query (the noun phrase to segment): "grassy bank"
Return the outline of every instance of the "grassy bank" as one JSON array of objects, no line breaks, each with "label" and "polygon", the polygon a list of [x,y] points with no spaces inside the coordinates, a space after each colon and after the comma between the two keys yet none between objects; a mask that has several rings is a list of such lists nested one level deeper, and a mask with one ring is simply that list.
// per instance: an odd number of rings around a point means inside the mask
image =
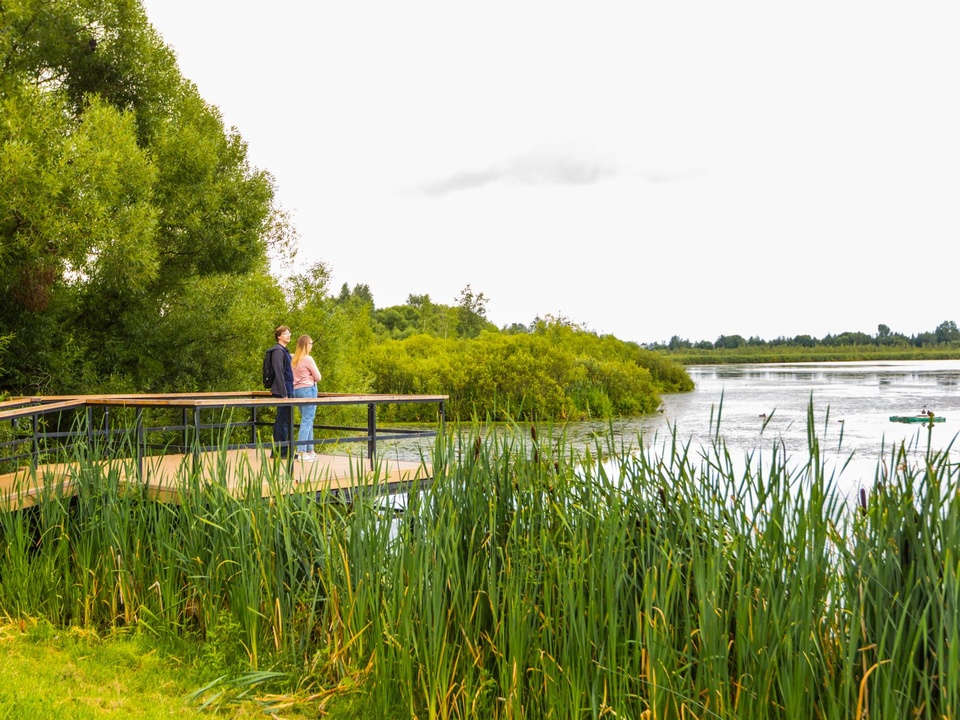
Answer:
[{"label": "grassy bank", "polygon": [[744,469],[721,446],[693,449],[676,437],[664,447],[627,449],[601,444],[579,453],[559,433],[519,428],[487,438],[467,427],[437,441],[434,485],[412,494],[402,515],[370,494],[350,504],[289,494],[290,486],[276,477],[274,497],[232,498],[215,486],[196,488],[189,503],[164,506],[116,489],[116,479],[88,462],[75,501],[52,495],[36,509],[2,515],[0,609],[11,618],[46,618],[54,627],[136,632],[192,644],[216,690],[258,697],[282,717],[286,700],[333,718],[788,718],[957,718],[960,692],[960,476],[946,456],[931,452],[924,467],[908,467],[895,451],[879,469],[874,492],[846,501],[824,469],[811,425],[809,456],[801,463],[773,452]]},{"label": "grassy bank", "polygon": [[[77,627],[57,628],[42,620],[21,620],[0,625],[0,717],[24,720],[120,718],[230,718],[234,720],[251,720],[264,717],[264,706],[259,701],[243,699],[240,687],[228,697],[217,690],[205,692],[201,689],[210,681],[198,645],[187,640],[162,639],[141,632],[122,631],[103,634]],[[305,707],[303,712],[283,712],[286,718],[314,718],[319,716]]]}]

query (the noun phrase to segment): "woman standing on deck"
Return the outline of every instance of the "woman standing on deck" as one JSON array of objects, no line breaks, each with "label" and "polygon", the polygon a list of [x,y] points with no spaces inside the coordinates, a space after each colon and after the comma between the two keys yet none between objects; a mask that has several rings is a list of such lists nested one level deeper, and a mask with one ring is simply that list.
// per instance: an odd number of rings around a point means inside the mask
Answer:
[{"label": "woman standing on deck", "polygon": [[[292,359],[294,398],[316,398],[318,394],[317,384],[321,379],[321,375],[315,361],[310,355],[313,343],[312,338],[307,335],[301,335],[298,339],[295,352]],[[298,445],[301,460],[310,461],[315,459],[312,442],[313,438],[313,428],[316,411],[316,405],[302,405],[301,410],[301,421],[298,433],[298,442],[310,441],[310,444]]]}]

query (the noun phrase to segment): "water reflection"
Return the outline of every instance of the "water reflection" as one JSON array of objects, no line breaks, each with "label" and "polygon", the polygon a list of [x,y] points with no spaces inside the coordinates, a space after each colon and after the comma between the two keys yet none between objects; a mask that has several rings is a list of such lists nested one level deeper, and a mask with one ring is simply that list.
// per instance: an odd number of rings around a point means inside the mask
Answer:
[{"label": "water reflection", "polygon": [[[873,362],[791,364],[787,365],[699,366],[687,368],[697,387],[693,393],[665,397],[662,423],[676,428],[679,436],[691,438],[695,444],[707,445],[717,432],[709,419],[720,414],[720,435],[733,453],[770,453],[776,446],[805,457],[808,450],[807,423],[811,402],[813,407],[813,426],[823,454],[838,471],[849,460],[839,485],[848,490],[872,484],[878,465],[889,464],[891,449],[904,444],[912,461],[921,464],[928,449],[955,452],[951,447],[960,428],[960,361]],[[889,416],[917,414],[928,408],[947,420],[934,426],[892,423]],[[650,432],[646,421],[624,421],[624,432]]]},{"label": "water reflection", "polygon": [[[838,488],[852,492],[872,485],[877,469],[890,464],[891,451],[903,444],[911,462],[920,467],[928,450],[946,450],[956,459],[955,439],[960,429],[960,361],[885,361],[876,362],[695,366],[687,368],[697,387],[692,393],[665,396],[662,414],[605,422],[568,423],[562,427],[568,438],[577,445],[606,448],[610,439],[616,448],[637,449],[641,443],[651,452],[668,452],[674,431],[680,442],[709,455],[712,438],[721,437],[735,461],[752,455],[754,462],[769,458],[776,448],[805,463],[808,457],[808,412],[812,401],[813,425],[823,456],[839,476]],[[889,422],[890,415],[916,415],[926,408],[947,420],[932,427]],[[384,450],[397,456],[418,458],[420,449],[395,446]]]}]

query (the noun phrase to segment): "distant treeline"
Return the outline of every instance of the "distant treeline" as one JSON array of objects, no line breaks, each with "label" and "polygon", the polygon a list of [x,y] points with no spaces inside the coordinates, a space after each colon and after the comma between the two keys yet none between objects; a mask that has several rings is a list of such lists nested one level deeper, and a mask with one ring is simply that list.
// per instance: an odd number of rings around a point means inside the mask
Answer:
[{"label": "distant treeline", "polygon": [[954,321],[943,321],[935,330],[910,336],[894,332],[886,325],[880,323],[876,336],[860,332],[846,332],[835,335],[827,335],[821,339],[808,335],[799,335],[792,338],[780,337],[770,341],[757,337],[744,338],[739,335],[722,335],[715,341],[692,342],[674,335],[668,343],[656,343],[646,346],[652,350],[663,352],[679,362],[686,364],[701,362],[782,362],[863,360],[878,359],[949,359],[960,358],[960,331]]}]

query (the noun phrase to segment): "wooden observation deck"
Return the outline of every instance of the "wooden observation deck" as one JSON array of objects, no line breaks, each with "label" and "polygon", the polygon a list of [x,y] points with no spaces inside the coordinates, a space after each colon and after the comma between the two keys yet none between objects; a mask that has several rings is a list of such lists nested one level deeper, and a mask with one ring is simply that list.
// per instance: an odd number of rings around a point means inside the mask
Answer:
[{"label": "wooden observation deck", "polygon": [[[73,494],[85,463],[96,462],[116,473],[120,483],[145,492],[148,498],[175,503],[198,482],[220,484],[233,494],[248,493],[258,485],[263,498],[279,492],[347,495],[372,486],[388,494],[433,477],[428,452],[391,455],[377,450],[390,441],[434,438],[444,422],[444,404],[448,396],[428,395],[320,394],[317,399],[276,398],[264,392],[144,395],[109,395],[16,398],[0,404],[0,429],[0,510],[13,510],[36,504],[46,493]],[[273,416],[278,407],[317,405],[314,433],[315,460],[291,459],[298,440],[276,448],[272,439]],[[437,422],[415,428],[377,427],[378,406],[402,403],[435,404]],[[324,408],[340,417],[365,414],[366,425],[321,424]],[[292,425],[292,436],[297,437],[297,424]]]}]

